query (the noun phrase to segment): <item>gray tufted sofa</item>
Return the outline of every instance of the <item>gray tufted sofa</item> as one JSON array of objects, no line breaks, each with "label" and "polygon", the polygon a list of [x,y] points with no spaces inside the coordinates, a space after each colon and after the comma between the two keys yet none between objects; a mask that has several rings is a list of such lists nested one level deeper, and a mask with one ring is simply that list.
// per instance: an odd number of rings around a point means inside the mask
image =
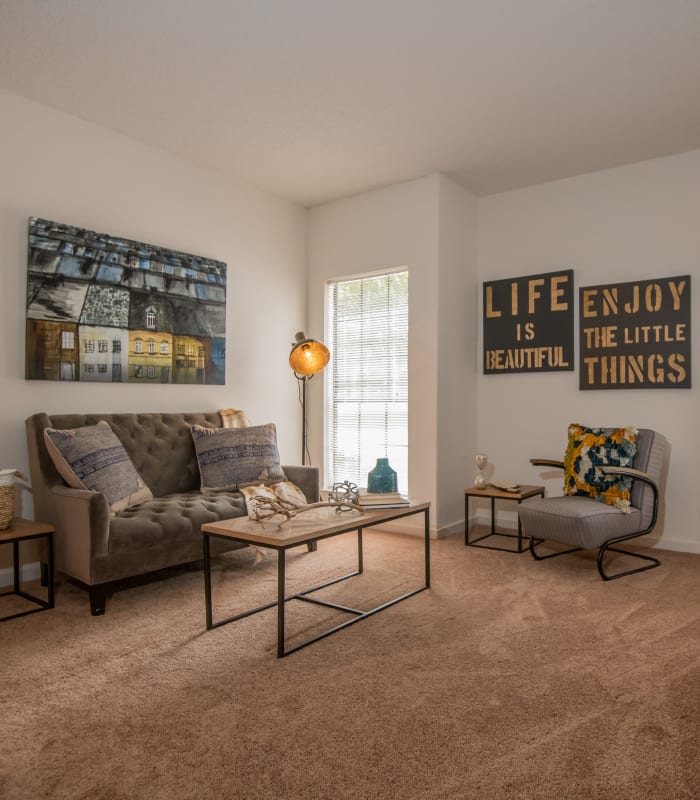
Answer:
[{"label": "gray tufted sofa", "polygon": [[[201,523],[246,515],[244,496],[238,491],[201,490],[199,473],[190,427],[194,424],[211,427],[222,427],[219,412],[197,413],[153,413],[32,415],[25,422],[36,519],[52,523],[56,530],[56,569],[88,588],[92,615],[105,613],[107,596],[128,579],[170,567],[200,560],[202,556]],[[43,432],[46,427],[65,429],[93,425],[105,419],[123,444],[135,467],[154,495],[153,499],[110,516],[107,500],[103,494],[68,487],[55,468],[45,446]],[[303,490],[310,503],[319,500],[319,473],[315,467],[283,466],[285,475]],[[217,539],[215,554],[241,546]]]}]

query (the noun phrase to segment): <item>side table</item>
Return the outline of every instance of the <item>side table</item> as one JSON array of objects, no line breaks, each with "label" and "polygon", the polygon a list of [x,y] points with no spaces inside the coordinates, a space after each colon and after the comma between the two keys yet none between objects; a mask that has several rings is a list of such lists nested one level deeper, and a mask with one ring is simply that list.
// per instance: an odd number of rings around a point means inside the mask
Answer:
[{"label": "side table", "polygon": [[[14,518],[9,528],[0,531],[0,544],[11,544],[13,553],[13,586],[11,590],[0,593],[0,596],[17,595],[36,604],[36,608],[0,617],[0,622],[49,609],[54,608],[54,527],[49,524],[21,518]],[[44,537],[46,541],[47,553],[47,561],[45,566],[42,562],[42,581],[47,587],[47,600],[42,599],[22,590],[20,576],[20,542]]]},{"label": "side table", "polygon": [[[523,500],[536,496],[544,497],[545,487],[541,486],[521,486],[517,492],[508,492],[488,485],[482,489],[470,488],[465,490],[465,546],[475,546],[485,548],[519,553],[523,553],[522,530],[520,519],[518,517],[518,530],[517,535],[503,532],[497,532],[495,528],[495,500],[505,500],[516,501],[519,505]],[[490,532],[470,541],[469,534],[469,497],[482,498],[489,498],[491,502],[491,528]],[[517,539],[517,549],[495,545],[478,544],[478,542],[493,536]]]}]

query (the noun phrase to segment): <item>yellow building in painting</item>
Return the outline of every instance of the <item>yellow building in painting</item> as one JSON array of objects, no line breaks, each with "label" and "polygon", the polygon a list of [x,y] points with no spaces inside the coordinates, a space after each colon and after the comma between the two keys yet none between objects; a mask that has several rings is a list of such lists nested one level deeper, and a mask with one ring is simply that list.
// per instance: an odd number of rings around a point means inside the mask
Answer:
[{"label": "yellow building in painting", "polygon": [[173,358],[174,382],[186,384],[202,384],[206,383],[205,365],[209,362],[210,354],[210,345],[208,339],[191,336],[173,335],[174,351]]},{"label": "yellow building in painting", "polygon": [[132,383],[173,383],[173,338],[172,334],[151,330],[131,330],[129,334],[128,381]]}]

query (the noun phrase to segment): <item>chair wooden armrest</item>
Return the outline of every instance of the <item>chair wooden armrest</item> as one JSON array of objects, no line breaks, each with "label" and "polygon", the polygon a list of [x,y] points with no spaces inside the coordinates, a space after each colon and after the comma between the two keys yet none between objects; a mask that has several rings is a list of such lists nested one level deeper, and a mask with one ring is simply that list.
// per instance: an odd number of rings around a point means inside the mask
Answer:
[{"label": "chair wooden armrest", "polygon": [[564,469],[564,462],[561,460],[549,459],[533,458],[530,459],[530,463],[535,466],[539,466],[552,467]]},{"label": "chair wooden armrest", "polygon": [[601,472],[606,475],[620,475],[630,477],[636,480],[641,480],[650,486],[654,492],[655,496],[658,496],[658,487],[656,482],[645,472],[631,468],[618,466],[606,466],[604,467],[600,467]]}]

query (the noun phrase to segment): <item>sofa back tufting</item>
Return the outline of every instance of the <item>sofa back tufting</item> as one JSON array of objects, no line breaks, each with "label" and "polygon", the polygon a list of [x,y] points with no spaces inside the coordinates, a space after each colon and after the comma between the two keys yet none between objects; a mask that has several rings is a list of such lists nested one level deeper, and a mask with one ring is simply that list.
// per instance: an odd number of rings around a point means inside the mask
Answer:
[{"label": "sofa back tufting", "polygon": [[195,424],[210,427],[221,427],[222,421],[218,412],[188,413],[132,413],[35,415],[27,420],[30,452],[30,462],[37,463],[41,471],[44,483],[47,487],[64,483],[43,445],[43,434],[44,428],[70,429],[93,425],[102,420],[107,422],[124,446],[136,469],[156,497],[200,489],[200,479],[190,427]]}]

